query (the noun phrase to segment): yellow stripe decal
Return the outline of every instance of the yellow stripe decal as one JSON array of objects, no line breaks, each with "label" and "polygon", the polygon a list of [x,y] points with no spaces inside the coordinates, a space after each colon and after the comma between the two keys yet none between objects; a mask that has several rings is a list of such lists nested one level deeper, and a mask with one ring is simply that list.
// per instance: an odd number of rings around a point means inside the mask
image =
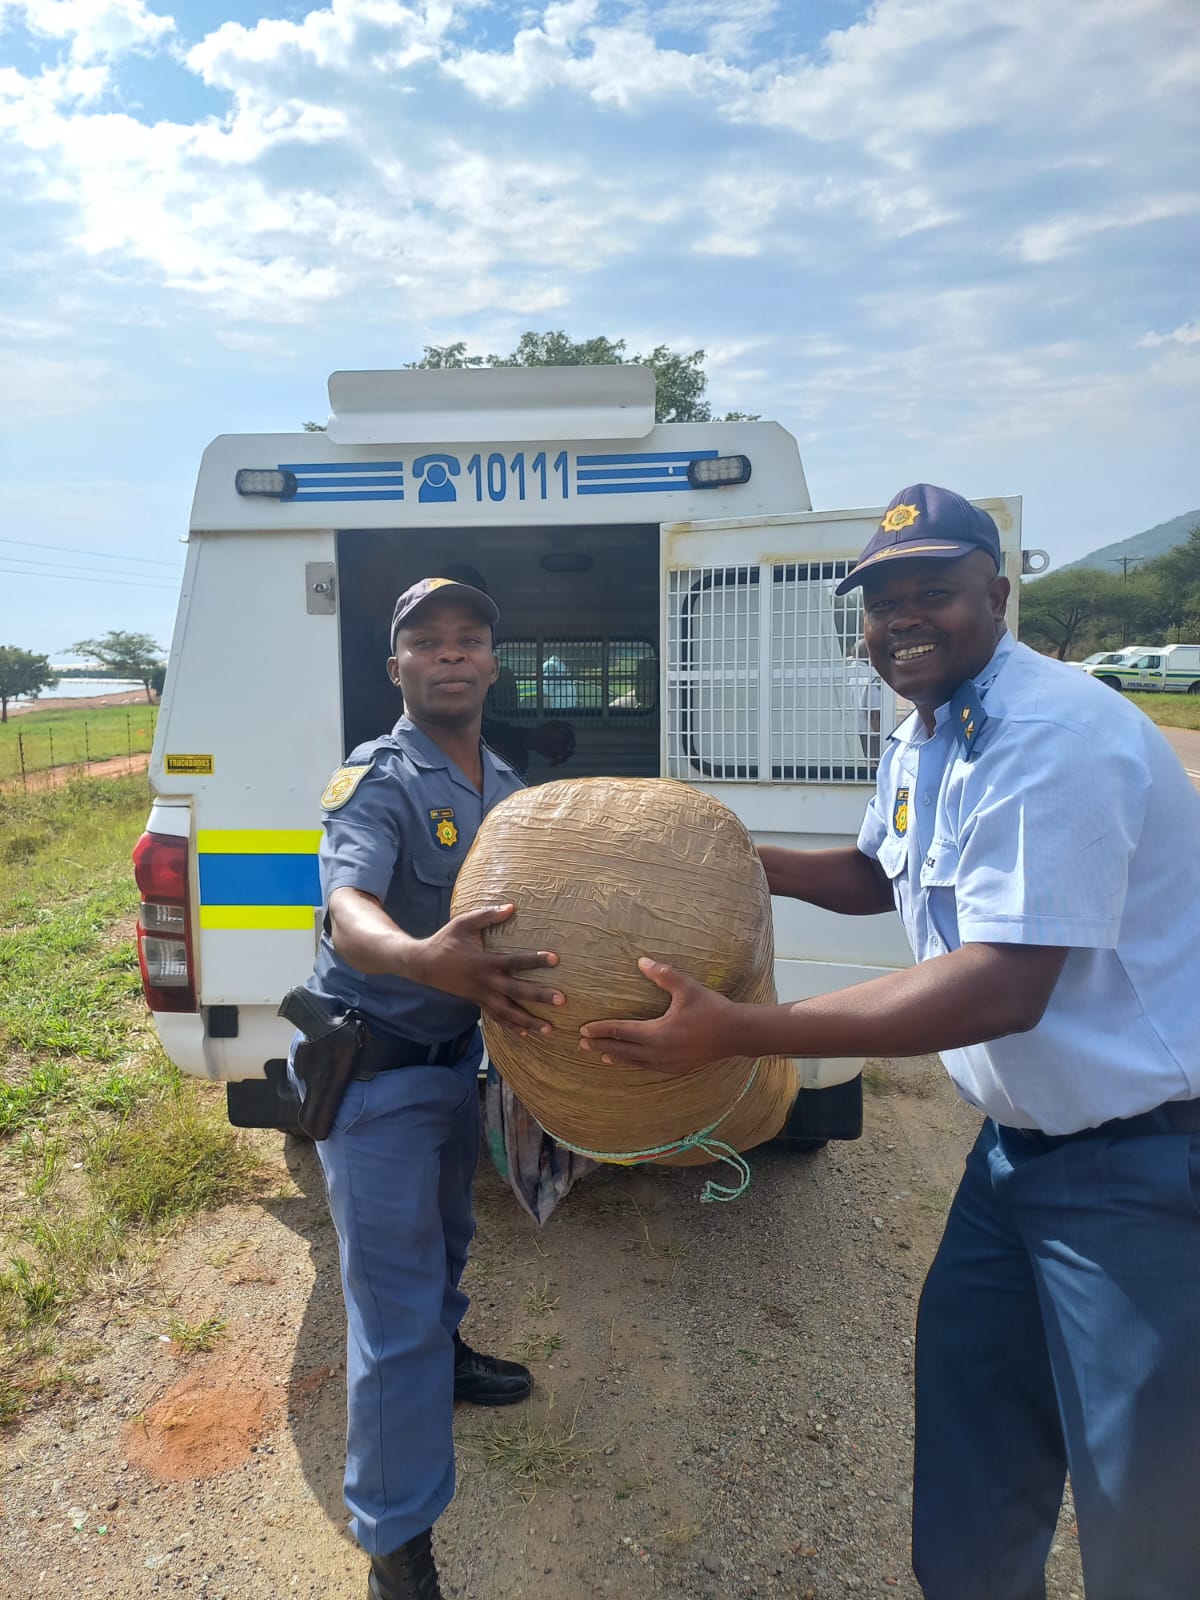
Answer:
[{"label": "yellow stripe decal", "polygon": [[321,829],[285,830],[263,830],[241,829],[230,830],[200,829],[197,833],[197,849],[200,854],[265,854],[269,853],[310,854],[318,851],[322,835]]},{"label": "yellow stripe decal", "polygon": [[298,930],[312,933],[316,927],[315,918],[320,909],[312,906],[238,905],[203,905],[198,909],[201,930]]}]

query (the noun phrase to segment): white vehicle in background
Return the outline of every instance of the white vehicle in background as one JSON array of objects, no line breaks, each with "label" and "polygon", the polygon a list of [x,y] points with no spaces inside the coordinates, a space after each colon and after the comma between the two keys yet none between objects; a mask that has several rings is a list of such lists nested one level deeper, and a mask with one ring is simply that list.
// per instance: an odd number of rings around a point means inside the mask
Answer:
[{"label": "white vehicle in background", "polygon": [[1091,658],[1080,664],[1082,669],[1111,687],[1134,692],[1200,693],[1200,644],[1176,644],[1162,647],[1134,646],[1095,661]]},{"label": "white vehicle in background", "polygon": [[[735,811],[760,843],[820,848],[854,841],[873,783],[881,738],[865,718],[852,660],[862,630],[861,591],[833,593],[878,524],[880,509],[813,512],[795,439],[773,422],[655,424],[653,373],[639,366],[339,373],[332,376],[327,431],[218,437],[204,453],[193,503],[186,567],[150,770],[153,808],[134,860],[142,901],[138,942],[145,990],[165,1050],[184,1072],[227,1083],[230,1120],[242,1126],[288,1126],[290,1115],[279,1092],[292,1027],[276,1015],[281,997],[310,972],[322,920],[317,865],[321,790],[353,746],[390,728],[398,709],[384,670],[393,597],[417,579],[465,562],[483,572],[502,614],[498,654],[518,686],[504,720],[569,719],[576,739],[567,767],[532,769],[529,780],[598,774],[673,777],[706,789]],[[869,979],[911,960],[897,917],[843,918],[789,901],[775,902],[776,980],[781,1001],[793,1001]],[[858,1134],[861,1124],[861,1060],[807,1060],[797,1063],[797,1100],[786,1132],[800,1146]],[[1019,499],[980,501],[997,520],[1016,607],[1022,566]],[[883,734],[896,723],[895,699],[882,687]]]}]

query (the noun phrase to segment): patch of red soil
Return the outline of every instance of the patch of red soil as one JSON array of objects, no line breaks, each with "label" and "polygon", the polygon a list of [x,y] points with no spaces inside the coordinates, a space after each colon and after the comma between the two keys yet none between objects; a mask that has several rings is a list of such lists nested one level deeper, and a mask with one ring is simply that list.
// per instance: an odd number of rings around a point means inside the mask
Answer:
[{"label": "patch of red soil", "polygon": [[255,1445],[270,1433],[279,1420],[279,1392],[222,1382],[216,1374],[190,1376],[178,1383],[122,1431],[122,1449],[129,1461],[155,1480],[175,1482],[216,1477],[245,1463]]}]

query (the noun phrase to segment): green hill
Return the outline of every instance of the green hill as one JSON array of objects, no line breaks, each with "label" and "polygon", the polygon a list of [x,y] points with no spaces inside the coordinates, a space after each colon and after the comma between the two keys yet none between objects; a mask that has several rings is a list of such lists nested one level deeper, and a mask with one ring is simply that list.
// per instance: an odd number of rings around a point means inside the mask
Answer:
[{"label": "green hill", "polygon": [[1178,516],[1129,538],[1100,548],[1056,570],[1087,567],[1110,571],[1118,570],[1122,558],[1129,558],[1131,567],[1135,559],[1146,560],[1151,559],[1184,542],[1194,527],[1200,525],[1200,508]]}]

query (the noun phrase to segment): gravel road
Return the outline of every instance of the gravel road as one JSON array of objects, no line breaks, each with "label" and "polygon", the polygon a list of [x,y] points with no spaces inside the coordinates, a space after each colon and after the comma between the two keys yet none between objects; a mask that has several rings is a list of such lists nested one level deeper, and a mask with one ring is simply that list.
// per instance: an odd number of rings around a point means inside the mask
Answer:
[{"label": "gravel road", "polygon": [[[908,1561],[912,1333],[916,1296],[977,1119],[953,1095],[934,1061],[873,1064],[864,1139],[800,1159],[769,1148],[755,1155],[752,1189],[733,1205],[700,1206],[697,1169],[607,1169],[577,1189],[538,1234],[487,1165],[481,1171],[468,1338],[487,1350],[540,1341],[534,1403],[508,1412],[459,1411],[460,1493],[437,1533],[447,1595],[487,1600],[528,1597],[711,1600],[887,1594],[918,1600]],[[340,1493],[344,1415],[342,1316],[333,1237],[311,1151],[288,1170],[276,1139],[262,1134],[273,1184],[260,1203],[227,1208],[191,1227],[170,1244],[155,1277],[96,1300],[68,1333],[73,1377],[57,1402],[6,1434],[0,1555],[10,1600],[88,1594],[96,1600],[131,1600],[181,1594],[212,1600],[362,1600],[365,1562],[345,1533]],[[211,1352],[186,1355],[164,1337],[170,1312],[192,1323],[216,1316],[226,1329]],[[1073,1533],[1066,1515],[1052,1560],[1052,1600],[1081,1595]],[[540,1473],[537,1484],[512,1476],[514,1468]]]}]

